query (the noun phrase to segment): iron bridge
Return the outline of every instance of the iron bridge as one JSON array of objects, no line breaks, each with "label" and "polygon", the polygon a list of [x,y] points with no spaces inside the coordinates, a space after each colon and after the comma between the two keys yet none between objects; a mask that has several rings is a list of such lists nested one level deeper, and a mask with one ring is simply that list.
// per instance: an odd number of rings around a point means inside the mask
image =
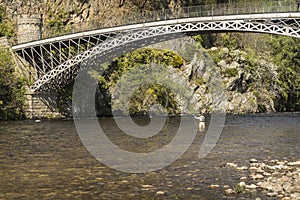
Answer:
[{"label": "iron bridge", "polygon": [[300,14],[295,0],[289,0],[285,1],[272,1],[272,4],[265,5],[251,4],[231,4],[203,6],[198,6],[182,8],[180,12],[170,12],[166,10],[152,14],[149,20],[142,19],[123,23],[117,26],[77,32],[55,37],[47,38],[22,44],[14,45],[12,48],[17,55],[28,62],[34,67],[36,80],[31,86],[32,92],[44,92],[56,90],[74,80],[82,62],[87,59],[95,55],[101,55],[127,45],[131,45],[129,50],[120,48],[122,52],[131,51],[148,44],[179,37],[184,34],[190,34],[212,32],[230,32],[230,31],[263,33],[288,36],[300,38]]}]

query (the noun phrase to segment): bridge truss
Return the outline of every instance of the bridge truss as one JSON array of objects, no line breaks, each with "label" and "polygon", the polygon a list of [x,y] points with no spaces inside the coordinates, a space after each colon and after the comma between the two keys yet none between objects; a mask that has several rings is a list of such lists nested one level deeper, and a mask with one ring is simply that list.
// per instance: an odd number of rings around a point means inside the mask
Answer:
[{"label": "bridge truss", "polygon": [[[56,90],[69,83],[74,79],[80,67],[80,63],[93,56],[106,53],[118,49],[125,53],[130,50],[136,49],[145,45],[182,36],[182,34],[190,34],[210,32],[228,32],[232,31],[264,33],[282,35],[300,38],[300,12],[292,12],[290,13],[276,13],[254,14],[223,16],[209,17],[187,18],[146,23],[109,28],[89,31],[36,41],[19,45],[13,46],[13,50],[23,59],[29,62],[35,68],[36,74],[36,81],[31,85],[31,90],[35,92],[47,92],[52,90]],[[131,45],[130,48],[124,46]]]}]

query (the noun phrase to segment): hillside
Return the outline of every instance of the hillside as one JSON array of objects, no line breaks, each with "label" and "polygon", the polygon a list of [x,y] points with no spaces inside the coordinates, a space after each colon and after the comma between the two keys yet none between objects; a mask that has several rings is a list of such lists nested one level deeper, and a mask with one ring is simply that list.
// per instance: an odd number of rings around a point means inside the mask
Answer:
[{"label": "hillside", "polygon": [[[193,37],[194,41],[201,45],[214,61],[222,77],[222,81],[225,86],[228,99],[226,110],[230,113],[242,113],[288,111],[300,111],[300,46],[299,39],[259,34],[241,33],[212,33]],[[220,1],[203,1],[169,0],[165,1],[129,0],[96,0],[92,1],[86,0],[65,0],[23,1],[19,0],[13,1],[2,1],[0,8],[0,36],[15,37],[15,26],[18,13],[34,14],[38,13],[43,15],[43,36],[62,34],[73,30],[90,29],[101,26],[110,26],[121,21],[128,13],[135,13],[138,18],[141,14],[161,9],[179,9],[183,6],[213,3],[225,3]],[[13,81],[0,82],[2,88],[10,88],[1,90],[0,95],[0,118],[6,118],[8,112],[22,112],[20,93],[26,81],[21,81],[15,86],[16,79],[21,79],[13,70],[12,63],[7,64],[7,58],[0,60],[2,68],[2,80],[7,80],[10,76]],[[211,94],[205,90],[206,84],[199,70],[196,74],[192,71],[201,64],[186,59],[181,55],[171,51],[170,59],[183,59],[183,65],[175,68],[181,73],[185,73],[192,77],[189,81],[197,97],[198,106],[203,108],[202,112],[211,112]],[[143,101],[143,106],[138,106],[142,103],[137,100],[146,95],[153,97],[153,91],[162,92],[156,102],[163,102],[163,98],[172,96],[173,94],[161,95],[167,91],[157,86],[153,85],[135,97],[137,101],[132,101],[132,114],[143,113],[148,106],[154,103],[155,98],[148,102]],[[100,85],[100,88],[105,89],[105,95],[114,90],[110,78],[106,76],[105,87]],[[112,66],[118,71],[129,64],[116,59]],[[177,107],[175,102],[169,102],[165,105],[170,113],[176,113]],[[65,94],[70,94],[69,88],[61,91],[59,99],[63,101],[70,98]],[[131,54],[122,56],[127,59],[134,55],[143,56],[145,50],[139,50]],[[104,110],[103,106],[109,108],[110,94],[100,106]],[[153,48],[150,53],[154,55],[161,54],[160,50]],[[14,95],[18,97],[17,105],[12,101]],[[7,98],[7,89],[13,97]],[[100,112],[99,115],[106,115],[107,113]],[[131,63],[133,66],[140,63]],[[15,109],[8,110],[11,106]],[[112,88],[104,88],[109,85]],[[61,112],[66,108],[60,108]]]}]

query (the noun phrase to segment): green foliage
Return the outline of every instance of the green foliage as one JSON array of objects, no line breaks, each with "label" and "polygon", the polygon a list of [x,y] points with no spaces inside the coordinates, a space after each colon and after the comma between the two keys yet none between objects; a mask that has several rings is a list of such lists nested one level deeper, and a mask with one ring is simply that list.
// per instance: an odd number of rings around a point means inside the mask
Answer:
[{"label": "green foliage", "polygon": [[202,77],[201,78],[197,78],[192,80],[191,82],[196,85],[198,86],[206,84],[206,80]]},{"label": "green foliage", "polygon": [[47,19],[44,23],[43,28],[44,26],[44,34],[57,35],[61,35],[70,32],[71,27],[68,24],[68,22],[70,18],[70,13],[62,9],[57,11],[55,11],[51,9],[51,5],[47,5],[49,6],[49,12],[46,14],[49,15],[45,18]]},{"label": "green foliage", "polygon": [[175,97],[171,90],[165,87],[158,84],[150,84],[139,88],[132,96],[130,101],[129,108],[130,108],[129,113],[132,115],[145,115],[149,113],[150,107],[156,104],[158,104],[162,106],[162,107],[166,109],[167,113],[174,114],[176,114],[177,110],[177,106],[176,101],[174,101]]},{"label": "green foliage", "polygon": [[202,35],[196,35],[192,37],[199,45],[204,46],[202,45],[203,41]]},{"label": "green foliage", "polygon": [[12,20],[11,20],[7,18],[5,10],[1,4],[0,6],[0,37],[4,36],[9,37],[14,37],[15,35],[15,25]]},{"label": "green foliage", "polygon": [[214,44],[216,39],[216,34],[203,34],[202,36],[201,34],[202,42],[201,40],[201,45],[205,48],[210,48],[216,45]]},{"label": "green foliage", "polygon": [[278,70],[278,83],[280,87],[280,98],[276,105],[278,110],[285,111],[289,111],[300,110],[300,45],[299,40],[291,37],[285,37],[279,36],[273,38],[271,42],[272,46],[273,46],[272,51],[272,55],[274,61],[278,67],[277,72]]},{"label": "green foliage", "polygon": [[65,116],[71,116],[72,114],[70,108],[71,108],[72,100],[72,91],[74,82],[72,82],[69,84],[57,91],[57,108],[59,113]]},{"label": "green foliage", "polygon": [[238,75],[238,69],[234,68],[225,68],[222,72],[223,75],[227,77],[234,77]]},{"label": "green foliage", "polygon": [[237,37],[234,37],[232,33],[223,33],[221,34],[220,35],[220,40],[221,40],[220,42],[223,46],[228,48],[231,49],[235,49],[239,47],[238,40],[237,42]]},{"label": "green foliage", "polygon": [[236,193],[240,193],[239,194],[244,192],[245,191],[245,187],[238,184],[234,186],[233,189]]},{"label": "green foliage", "polygon": [[18,76],[15,72],[14,68],[15,64],[9,51],[5,49],[0,49],[0,72],[1,70],[0,77],[0,119],[19,119],[23,117],[23,112],[22,108],[24,101],[24,94],[25,90],[24,86],[26,81]]},{"label": "green foliage", "polygon": [[[168,50],[163,50],[147,48],[143,48],[129,53],[114,60],[107,68],[103,76],[98,76],[95,72],[91,72],[91,75],[99,80],[99,86],[100,94],[106,94],[114,90],[114,88],[122,76],[131,70],[134,70],[134,76],[130,78],[130,82],[133,86],[137,85],[142,77],[149,72],[148,72],[151,67],[155,69],[155,64],[167,67],[179,68],[183,65],[183,61],[182,57]],[[177,103],[174,95],[171,90],[157,83],[156,84],[154,79],[153,82],[146,85],[141,86],[132,94],[129,105],[129,111],[131,115],[144,115],[148,113],[151,106],[157,104],[161,105],[169,113],[173,114],[177,113]],[[120,110],[124,109],[124,99],[119,99],[114,106]],[[122,85],[121,92],[130,86]],[[162,71],[161,76],[156,79],[165,78],[165,77]],[[135,71],[138,67],[140,69]]]},{"label": "green foliage", "polygon": [[229,49],[235,49],[246,50],[246,51],[250,50],[255,51],[256,54],[260,55],[270,51],[271,47],[271,45],[267,42],[272,39],[271,38],[272,36],[266,34],[266,35],[261,34],[257,33],[246,33],[231,32],[227,33],[215,33],[203,34],[195,36],[194,37],[195,40],[203,46],[203,47],[208,49],[212,47],[225,47]]},{"label": "green foliage", "polygon": [[209,55],[210,55],[214,62],[215,63],[217,64],[218,63],[224,58],[221,51],[218,49],[219,50],[209,51],[208,50]]},{"label": "green foliage", "polygon": [[143,48],[127,54],[122,56],[119,58],[113,61],[111,65],[109,67],[107,72],[106,73],[106,74],[110,75],[105,78],[109,80],[109,84],[106,86],[114,86],[115,82],[120,78],[122,74],[138,66],[145,64],[153,63],[160,64],[166,66],[171,66],[175,68],[179,68],[183,65],[183,61],[182,57],[178,55],[173,52],[167,50],[163,50],[147,48]]},{"label": "green foliage", "polygon": [[252,73],[255,73],[257,70],[257,62],[259,58],[258,57],[257,53],[252,49],[248,48],[246,52],[248,52],[245,55],[245,59],[247,60],[247,64],[246,68]]}]

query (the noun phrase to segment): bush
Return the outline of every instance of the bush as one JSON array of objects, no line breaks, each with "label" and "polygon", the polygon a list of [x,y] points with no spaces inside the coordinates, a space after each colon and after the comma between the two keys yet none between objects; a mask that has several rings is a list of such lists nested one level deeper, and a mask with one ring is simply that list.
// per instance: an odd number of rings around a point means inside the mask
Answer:
[{"label": "bush", "polygon": [[13,61],[11,53],[6,49],[0,49],[0,72],[1,70],[0,77],[0,119],[18,119],[23,118],[24,114],[23,112],[23,108],[25,88],[25,84],[26,80],[17,75],[15,71],[15,64]]},{"label": "bush", "polygon": [[[99,81],[99,89],[101,94],[109,94],[113,91],[116,84],[120,79],[123,75],[126,76],[126,72],[139,67],[139,70],[135,71],[137,79],[132,78],[132,84],[138,83],[140,78],[142,74],[147,74],[150,68],[155,66],[157,64],[167,67],[180,68],[183,64],[183,59],[180,55],[176,54],[172,51],[148,48],[142,48],[122,56],[114,60],[108,67],[103,76],[94,75]],[[153,81],[154,82],[142,86],[136,91],[132,95],[130,101],[130,105],[129,111],[131,115],[144,115],[148,113],[151,106],[155,104],[160,104],[166,109],[168,113],[172,114],[176,114],[178,106],[173,93],[167,88],[161,85],[157,84]],[[124,106],[124,100],[119,98],[119,101],[115,102],[115,108],[117,107],[122,113]],[[109,98],[103,97],[103,101],[111,100]],[[109,105],[108,102],[103,104]],[[155,64],[153,66],[151,64],[151,63]]]},{"label": "bush", "polygon": [[1,4],[0,7],[0,37],[6,36],[7,37],[14,37],[16,33],[15,32],[15,25],[12,20],[8,19],[6,15],[5,9],[4,9]]},{"label": "bush", "polygon": [[223,70],[222,74],[227,77],[234,77],[238,75],[238,69],[234,68],[227,68]]},{"label": "bush", "polygon": [[278,84],[280,88],[280,94],[279,98],[276,102],[276,109],[280,111],[299,111],[300,109],[300,53],[299,49],[300,49],[299,39],[288,37],[279,36],[273,38],[271,42],[272,46],[273,46],[272,51],[273,60],[278,67],[277,69],[278,75]]}]

